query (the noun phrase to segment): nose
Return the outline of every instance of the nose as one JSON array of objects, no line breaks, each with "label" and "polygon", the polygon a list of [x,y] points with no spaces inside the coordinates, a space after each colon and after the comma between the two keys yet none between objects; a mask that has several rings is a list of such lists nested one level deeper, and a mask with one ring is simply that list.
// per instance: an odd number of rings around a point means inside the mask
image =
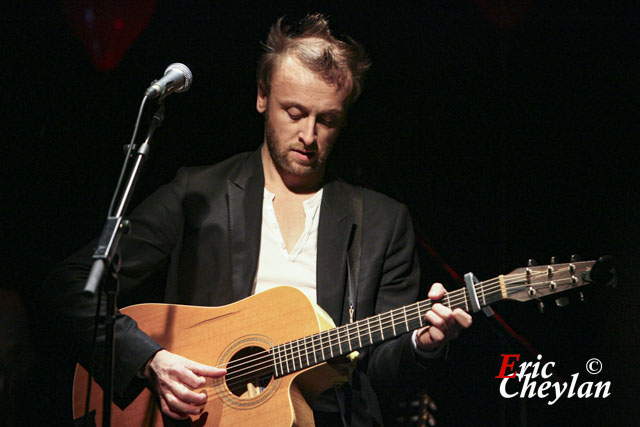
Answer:
[{"label": "nose", "polygon": [[314,116],[309,115],[305,119],[300,121],[301,127],[299,134],[299,139],[306,145],[310,145],[314,143],[316,139],[317,135],[316,130],[316,120]]}]

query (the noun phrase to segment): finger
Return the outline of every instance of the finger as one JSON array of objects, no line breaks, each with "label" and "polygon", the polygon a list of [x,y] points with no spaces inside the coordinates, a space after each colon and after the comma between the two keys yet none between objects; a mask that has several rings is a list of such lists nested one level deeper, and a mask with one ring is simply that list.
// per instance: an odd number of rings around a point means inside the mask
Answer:
[{"label": "finger", "polygon": [[188,416],[186,415],[181,413],[175,412],[170,408],[166,401],[164,397],[161,396],[159,399],[160,401],[160,405],[162,413],[174,419],[181,420],[185,420]]},{"label": "finger", "polygon": [[173,412],[184,415],[190,414],[192,415],[196,415],[201,413],[204,407],[203,405],[193,405],[183,401],[175,395],[171,393],[165,393],[164,397],[169,407]]},{"label": "finger", "polygon": [[431,312],[435,313],[435,314],[444,319],[448,318],[452,316],[452,310],[443,304],[437,303],[433,305]]},{"label": "finger", "polygon": [[196,374],[207,377],[214,378],[218,378],[226,375],[226,369],[223,369],[207,365],[206,365],[193,361],[186,366],[190,369]]},{"label": "finger", "polygon": [[471,326],[472,322],[472,318],[469,314],[462,310],[458,308],[453,311],[453,316],[456,320],[456,322],[464,328],[468,328]]},{"label": "finger", "polygon": [[428,293],[428,297],[433,300],[433,299],[438,300],[442,298],[446,293],[444,286],[440,283],[435,282],[431,287]]},{"label": "finger", "polygon": [[444,332],[438,328],[436,327],[432,327],[428,329],[428,334],[433,344],[437,344],[442,342],[445,341],[446,336]]},{"label": "finger", "polygon": [[432,325],[432,327],[438,328],[442,331],[446,332],[448,329],[446,322],[443,317],[433,310],[425,313],[425,320]]},{"label": "finger", "polygon": [[202,376],[196,374],[190,366],[186,366],[182,372],[180,372],[179,377],[182,382],[193,389],[204,387],[206,383],[206,378]]},{"label": "finger", "polygon": [[470,326],[471,320],[471,316],[460,309],[456,309],[455,315],[450,309],[444,307],[442,308],[436,307],[436,313],[443,318],[447,326],[447,330],[445,332],[447,340],[451,340],[456,338],[459,336],[462,329]]},{"label": "finger", "polygon": [[460,329],[460,325],[458,325],[456,317],[454,317],[453,312],[447,307],[440,304],[436,304],[433,309],[434,312],[443,319],[446,325],[446,331],[443,331],[447,334],[449,339],[457,337]]},{"label": "finger", "polygon": [[168,382],[167,384],[170,392],[181,401],[188,404],[195,405],[204,405],[207,401],[207,397],[206,393],[197,393],[193,391],[180,382],[181,378],[177,378],[176,380]]}]

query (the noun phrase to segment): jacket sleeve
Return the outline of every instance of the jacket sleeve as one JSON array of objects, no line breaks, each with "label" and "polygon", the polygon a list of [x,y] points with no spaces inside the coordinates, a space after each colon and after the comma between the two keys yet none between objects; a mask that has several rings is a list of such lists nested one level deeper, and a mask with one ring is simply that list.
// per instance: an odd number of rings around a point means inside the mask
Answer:
[{"label": "jacket sleeve", "polygon": [[[120,239],[121,268],[119,274],[119,301],[136,292],[156,274],[163,271],[180,238],[183,225],[182,201],[188,184],[187,170],[180,170],[172,182],[160,188],[139,205],[128,217],[131,223],[131,232]],[[82,293],[92,263],[95,241],[53,268],[45,280],[41,297],[45,313],[55,319],[55,324],[60,326],[59,332],[69,337],[80,362],[87,368],[93,362],[96,380],[101,384],[104,379],[102,365],[104,346],[104,329],[99,327],[96,348],[93,352],[92,344],[97,298],[84,297]],[[128,404],[146,384],[135,375],[148,359],[162,347],[138,328],[134,320],[118,312],[115,329],[114,390],[114,400],[121,406]],[[103,296],[101,303],[103,314],[106,304]]]}]

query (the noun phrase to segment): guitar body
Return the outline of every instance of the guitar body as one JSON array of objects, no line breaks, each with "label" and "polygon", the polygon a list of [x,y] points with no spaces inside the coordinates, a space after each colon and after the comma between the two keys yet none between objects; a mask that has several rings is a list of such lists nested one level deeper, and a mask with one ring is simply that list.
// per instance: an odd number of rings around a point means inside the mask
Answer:
[{"label": "guitar body", "polygon": [[[335,327],[330,317],[321,309],[310,302],[302,292],[290,287],[278,287],[224,307],[202,307],[164,304],[144,304],[127,307],[120,311],[136,320],[140,329],[170,351],[206,365],[226,367],[229,362],[242,365],[242,359],[283,343]],[[202,414],[190,417],[192,425],[219,426],[273,425],[281,426],[300,425],[313,425],[313,416],[309,403],[322,391],[332,386],[332,380],[338,374],[327,363],[320,364],[276,379],[268,368],[250,369],[251,375],[233,375],[229,368],[225,378],[208,380],[205,390],[209,399]],[[162,415],[152,393],[146,388],[124,411],[112,403],[112,424],[119,426],[139,426],[164,425]],[[84,415],[88,374],[79,364],[75,372],[73,405],[74,419]],[[96,423],[101,426],[103,393],[95,381],[92,387],[90,410],[96,410]],[[272,359],[264,352],[267,362]]]}]

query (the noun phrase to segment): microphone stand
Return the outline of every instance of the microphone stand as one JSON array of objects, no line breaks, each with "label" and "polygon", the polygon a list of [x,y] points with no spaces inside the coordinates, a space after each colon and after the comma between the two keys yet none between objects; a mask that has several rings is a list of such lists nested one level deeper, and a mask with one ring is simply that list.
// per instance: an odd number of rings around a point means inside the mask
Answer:
[{"label": "microphone stand", "polygon": [[[101,284],[107,298],[106,305],[106,315],[102,318],[105,329],[104,370],[105,374],[103,392],[103,426],[107,427],[111,425],[111,403],[113,399],[113,380],[116,308],[118,285],[118,275],[120,264],[118,246],[121,235],[128,232],[130,228],[129,220],[124,219],[123,215],[127,208],[143,164],[150,152],[150,141],[156,129],[162,124],[164,117],[164,106],[161,98],[158,102],[158,107],[153,115],[146,138],[140,146],[136,147],[133,140],[129,145],[124,163],[123,170],[127,169],[130,159],[136,157],[126,182],[120,180],[114,194],[113,200],[118,202],[110,208],[105,225],[99,238],[97,247],[93,255],[94,261],[84,289],[84,296],[93,297]],[[144,96],[142,110],[148,98]],[[136,155],[131,153],[137,148]]]}]

